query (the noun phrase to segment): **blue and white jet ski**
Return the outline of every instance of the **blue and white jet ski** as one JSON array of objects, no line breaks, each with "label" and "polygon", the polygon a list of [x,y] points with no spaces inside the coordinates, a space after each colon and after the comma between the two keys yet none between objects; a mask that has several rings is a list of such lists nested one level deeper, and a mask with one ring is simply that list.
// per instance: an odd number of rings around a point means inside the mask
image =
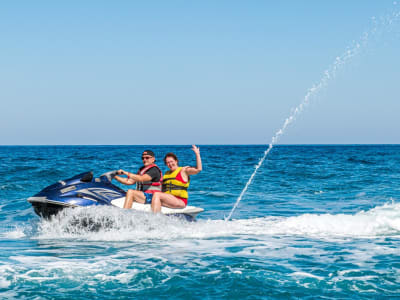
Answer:
[{"label": "blue and white jet ski", "polygon": [[[111,183],[112,178],[116,175],[116,171],[112,171],[104,174],[98,178],[94,178],[92,172],[87,172],[79,174],[71,178],[65,180],[61,180],[45,188],[41,191],[26,200],[32,204],[35,213],[44,218],[49,218],[65,208],[74,207],[84,207],[96,205],[105,205],[123,208],[126,192],[122,189]],[[187,206],[182,209],[173,209],[162,206],[161,213],[169,215],[181,216],[191,221],[194,220],[198,213],[204,211],[204,209],[192,206]],[[132,209],[140,211],[151,212],[151,204],[142,204],[134,202]]]}]

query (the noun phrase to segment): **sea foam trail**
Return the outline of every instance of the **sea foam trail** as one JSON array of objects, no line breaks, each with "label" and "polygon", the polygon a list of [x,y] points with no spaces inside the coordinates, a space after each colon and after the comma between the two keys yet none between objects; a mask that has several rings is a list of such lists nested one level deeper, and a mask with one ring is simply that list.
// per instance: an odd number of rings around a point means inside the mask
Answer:
[{"label": "sea foam trail", "polygon": [[390,235],[400,235],[400,204],[386,204],[367,211],[361,211],[355,214],[306,214],[290,217],[267,217],[227,221],[219,220],[199,220],[195,222],[188,222],[177,218],[105,207],[97,207],[67,210],[52,220],[40,220],[38,234],[32,238],[45,239],[79,239],[94,240],[148,242],[149,240],[168,241],[187,239],[196,241],[213,238],[230,239],[235,236],[234,242],[250,236],[262,240],[267,236],[278,236],[287,235],[321,238],[347,237],[364,238]]},{"label": "sea foam trail", "polygon": [[378,31],[378,28],[385,28],[389,31],[398,21],[400,17],[400,11],[395,11],[379,20],[372,18],[373,22],[373,28],[364,32],[357,42],[353,42],[353,45],[346,50],[342,55],[336,57],[332,65],[325,70],[321,79],[318,84],[313,85],[307,92],[301,103],[294,109],[290,115],[284,122],[281,128],[276,132],[263,156],[259,161],[241,193],[237,199],[232,209],[229,214],[224,220],[229,220],[252,182],[258,170],[261,166],[274,146],[285,132],[288,126],[295,121],[297,117],[301,114],[308,105],[313,97],[317,96],[320,91],[327,86],[329,82],[335,78],[338,71],[360,52],[361,49],[366,47],[371,36],[376,35]]},{"label": "sea foam trail", "polygon": [[400,235],[400,204],[387,204],[382,206],[379,206],[367,211],[362,211],[355,214],[306,214],[298,216],[285,218],[267,218],[248,220],[237,220],[237,222],[243,226],[249,228],[245,232],[256,234],[281,235],[298,235],[318,238],[341,237],[348,237],[363,238],[392,235]]}]

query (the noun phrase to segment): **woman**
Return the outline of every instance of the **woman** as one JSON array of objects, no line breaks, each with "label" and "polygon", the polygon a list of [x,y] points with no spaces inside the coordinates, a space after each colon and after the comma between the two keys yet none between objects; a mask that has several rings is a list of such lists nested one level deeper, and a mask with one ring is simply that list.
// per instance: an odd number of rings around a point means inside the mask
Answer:
[{"label": "woman", "polygon": [[187,204],[188,195],[187,190],[190,183],[190,175],[198,174],[202,170],[202,166],[199,148],[192,144],[192,149],[196,156],[196,167],[184,166],[186,167],[179,167],[178,163],[179,163],[178,159],[174,153],[168,153],[164,158],[164,162],[170,170],[166,172],[163,178],[162,192],[158,192],[153,194],[151,205],[153,212],[157,213],[161,211],[161,206],[164,206],[172,208],[184,208]]}]

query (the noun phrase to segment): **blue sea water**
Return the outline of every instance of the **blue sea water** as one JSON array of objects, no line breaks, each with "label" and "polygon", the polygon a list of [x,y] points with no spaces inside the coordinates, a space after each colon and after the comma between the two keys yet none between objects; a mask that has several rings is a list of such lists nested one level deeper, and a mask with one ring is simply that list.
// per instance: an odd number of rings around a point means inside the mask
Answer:
[{"label": "blue sea water", "polygon": [[[205,208],[194,223],[160,215],[147,214],[110,207],[65,210],[57,219],[43,220],[36,216],[26,199],[50,184],[91,169],[97,176],[107,171],[121,168],[135,172],[141,163],[141,152],[147,148],[153,149],[163,170],[162,157],[169,151],[176,152],[182,165],[195,165],[194,155],[189,146],[0,146],[0,298],[7,299],[171,299],[268,299],[291,298],[355,299],[400,298],[400,145],[338,145],[276,146],[270,153],[229,221],[224,221],[267,146],[200,146],[204,171],[192,178],[189,204]],[[94,233],[82,227],[71,225],[70,218],[107,216],[115,221]]]}]

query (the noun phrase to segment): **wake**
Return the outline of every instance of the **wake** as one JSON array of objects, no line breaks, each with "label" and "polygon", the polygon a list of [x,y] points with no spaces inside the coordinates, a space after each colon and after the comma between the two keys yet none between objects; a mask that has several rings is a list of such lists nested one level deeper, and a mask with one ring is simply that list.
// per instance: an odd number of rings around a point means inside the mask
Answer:
[{"label": "wake", "polygon": [[[81,239],[95,241],[120,241],[147,242],[152,240],[167,241],[186,239],[205,240],[217,238],[224,239],[228,238],[243,239],[253,238],[262,240],[266,237],[275,236],[299,236],[320,239],[340,237],[359,238],[371,238],[383,236],[395,236],[400,235],[400,204],[385,204],[366,211],[361,211],[354,214],[306,214],[289,217],[275,217],[269,216],[265,217],[227,221],[223,220],[199,220],[195,222],[188,222],[182,219],[149,213],[137,212],[110,207],[99,207],[66,209],[60,214],[49,220],[40,220],[37,232],[30,238],[39,239]],[[20,227],[16,233],[8,233],[13,236],[17,234],[22,239]],[[95,224],[96,228],[87,225],[91,223]]]}]

